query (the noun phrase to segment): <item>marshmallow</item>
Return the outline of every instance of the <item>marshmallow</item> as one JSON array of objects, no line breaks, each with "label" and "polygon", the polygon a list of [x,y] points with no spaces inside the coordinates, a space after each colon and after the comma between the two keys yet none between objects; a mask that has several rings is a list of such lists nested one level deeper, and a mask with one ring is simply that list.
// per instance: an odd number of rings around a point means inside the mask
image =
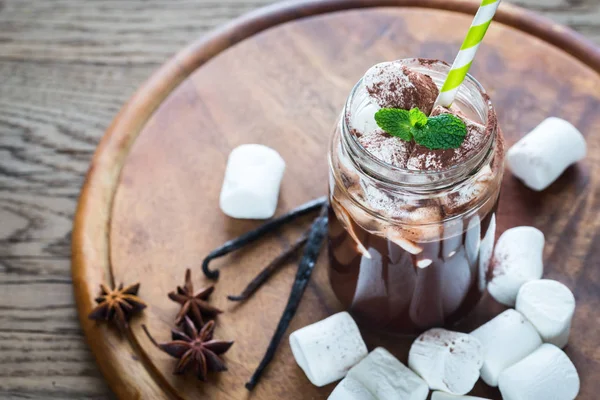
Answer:
[{"label": "marshmallow", "polygon": [[543,273],[543,263],[542,259],[544,246],[544,234],[534,227],[518,227],[507,230],[499,239],[494,252],[494,267],[492,279],[488,286],[488,290],[491,296],[499,302],[508,306],[514,306],[519,289],[525,283],[531,280],[540,279]]},{"label": "marshmallow", "polygon": [[344,377],[349,369],[366,356],[368,351],[355,322],[346,311],[333,315],[321,321],[300,329],[292,333],[289,338],[291,349],[297,363],[313,385],[321,387]]},{"label": "marshmallow", "polygon": [[479,253],[479,249],[481,244],[481,228],[480,219],[478,215],[474,215],[469,222],[465,239],[465,246],[467,258],[470,266],[476,266]]},{"label": "marshmallow", "polygon": [[427,75],[419,73],[407,67],[403,61],[393,61],[380,63],[373,66],[366,72],[363,78],[363,83],[369,95],[370,100],[381,107],[391,107],[405,109],[409,110],[416,106],[427,115],[431,114],[435,100],[439,93],[437,86],[431,77]]},{"label": "marshmallow", "polygon": [[358,107],[349,120],[351,128],[356,130],[359,134],[363,135],[367,135],[380,129],[375,119],[375,114],[379,111],[381,107],[374,103],[368,102],[362,107]]},{"label": "marshmallow", "polygon": [[388,296],[386,283],[384,277],[382,255],[374,248],[369,248],[369,257],[361,257],[358,276],[356,285],[355,294],[352,301],[352,308],[360,307],[360,303],[367,303],[370,301],[385,300]]},{"label": "marshmallow", "polygon": [[363,384],[377,400],[425,400],[429,393],[428,385],[416,374],[404,365],[385,349],[379,347],[374,350],[365,358],[348,372],[348,377],[356,380]]},{"label": "marshmallow", "polygon": [[365,257],[369,259],[372,257],[369,252],[361,242],[356,234],[352,220],[348,213],[335,197],[332,197],[330,203],[333,208],[336,215],[340,220],[345,227],[348,234],[352,239],[355,243],[356,248],[357,252],[361,253]]},{"label": "marshmallow", "polygon": [[431,400],[490,400],[488,399],[479,397],[467,396],[461,396],[453,395],[442,392],[436,391],[438,392],[433,392],[432,395]]},{"label": "marshmallow", "polygon": [[482,199],[482,197],[487,196],[491,189],[492,182],[494,179],[494,173],[489,165],[485,165],[467,184],[459,186],[458,190],[453,190],[451,195],[442,197],[441,201],[444,211],[447,216],[457,215],[473,207],[475,202]]},{"label": "marshmallow", "polygon": [[359,143],[372,155],[385,163],[393,165],[397,167],[404,168],[410,156],[412,148],[411,144],[388,134],[379,129],[363,135],[358,138]]},{"label": "marshmallow", "polygon": [[402,232],[399,228],[393,226],[389,226],[386,230],[386,238],[391,242],[392,242],[411,254],[416,255],[423,253],[423,248],[418,245],[414,242],[405,238]]},{"label": "marshmallow", "polygon": [[501,373],[499,380],[499,387],[503,400],[572,400],[576,398],[580,388],[580,381],[576,368],[566,354],[557,347],[551,344],[542,344],[535,352]]},{"label": "marshmallow", "polygon": [[542,344],[542,340],[534,327],[525,317],[515,310],[509,309],[483,325],[470,334],[477,338],[483,345],[485,354],[483,366],[481,370],[481,377],[488,385],[496,387],[498,384],[498,377],[503,370],[524,358],[531,353]]},{"label": "marshmallow", "polygon": [[417,274],[413,268],[407,268],[405,267],[412,264],[412,255],[402,250],[388,240],[388,249],[389,261],[387,269],[387,298],[389,314],[389,320],[396,320],[402,316],[409,307],[412,301],[417,278]]},{"label": "marshmallow", "polygon": [[339,383],[333,391],[328,398],[328,400],[377,400],[360,382],[350,377],[346,377]]},{"label": "marshmallow", "polygon": [[562,174],[568,166],[583,159],[586,154],[586,145],[585,138],[571,123],[559,118],[552,117],[547,119],[507,151],[507,161],[514,175],[523,181],[525,185],[536,191],[544,190]]},{"label": "marshmallow", "polygon": [[[443,300],[442,305],[443,311],[445,316],[451,316],[461,305],[469,292],[473,278],[473,275],[468,262],[465,250],[461,248],[450,259],[446,260],[444,265],[441,269],[441,278],[443,283],[441,286]],[[427,297],[431,296],[428,292]]]},{"label": "marshmallow", "polygon": [[483,292],[487,285],[487,279],[493,252],[496,230],[496,219],[495,214],[492,214],[489,225],[484,237],[481,242],[479,253],[479,259],[478,263],[479,271],[479,289]]},{"label": "marshmallow", "polygon": [[552,280],[537,280],[526,283],[522,286],[518,294],[516,304],[516,309],[524,315],[534,326],[538,331],[545,342],[553,344],[561,348],[567,344],[570,331],[571,323],[575,308],[575,299],[571,291],[566,286],[559,282]]},{"label": "marshmallow", "polygon": [[[415,283],[410,304],[408,308],[408,315],[412,323],[421,330],[425,330],[435,326],[439,326],[443,324],[444,320],[444,308],[454,306],[454,302],[445,303],[443,296],[456,293],[456,286],[448,287],[444,285],[440,286],[445,276],[440,276],[440,272],[446,272],[450,269],[445,268],[440,270],[439,266],[433,263],[432,258],[439,254],[442,246],[441,241],[437,241],[428,243],[427,250],[420,254],[412,257],[413,261],[416,261]],[[443,293],[439,292],[443,286]]]},{"label": "marshmallow", "polygon": [[463,229],[464,225],[462,220],[455,220],[448,221],[444,223],[443,234],[444,238],[442,247],[443,253],[443,257],[444,261],[446,261],[453,257],[461,247],[463,244]]},{"label": "marshmallow", "polygon": [[452,394],[463,395],[471,391],[479,378],[484,356],[482,343],[473,336],[467,334],[449,331],[444,329],[434,328],[420,335],[413,343],[410,349],[408,366],[424,379],[432,390],[441,390]]},{"label": "marshmallow", "polygon": [[275,150],[259,144],[246,144],[236,148],[230,153],[226,168],[224,180],[220,196],[220,208],[227,215],[234,218],[247,219],[265,219],[270,218],[274,215],[277,205],[280,185],[285,168],[285,162]]}]

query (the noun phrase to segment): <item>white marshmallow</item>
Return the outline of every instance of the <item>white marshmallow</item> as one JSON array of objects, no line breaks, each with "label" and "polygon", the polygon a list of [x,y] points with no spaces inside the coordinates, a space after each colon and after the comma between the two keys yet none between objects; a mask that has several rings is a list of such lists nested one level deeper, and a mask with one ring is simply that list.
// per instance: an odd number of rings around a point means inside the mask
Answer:
[{"label": "white marshmallow", "polygon": [[376,104],[372,102],[368,102],[364,107],[358,107],[356,111],[352,115],[351,122],[352,128],[356,129],[363,135],[367,135],[375,131],[380,129],[375,119],[375,114],[379,111],[381,107]]},{"label": "white marshmallow", "polygon": [[384,299],[388,297],[386,281],[384,280],[382,256],[374,247],[368,250],[369,257],[361,257],[355,293],[352,302],[352,306],[362,303],[370,301],[368,300]]},{"label": "white marshmallow", "polygon": [[352,378],[363,384],[377,400],[425,400],[429,393],[428,385],[416,374],[404,365],[385,349],[379,347],[374,350],[365,358],[348,372],[348,377]]},{"label": "white marshmallow", "polygon": [[395,227],[391,226],[386,229],[386,236],[388,240],[394,243],[406,251],[413,255],[417,255],[423,252],[423,248],[418,245],[414,242],[405,238],[400,231],[400,230]]},{"label": "white marshmallow", "polygon": [[321,321],[300,329],[292,333],[289,338],[291,349],[297,363],[305,373],[307,377],[313,385],[321,387],[344,377],[348,370],[367,355],[368,351],[355,322],[347,312],[342,312],[333,315]]},{"label": "white marshmallow", "polygon": [[568,166],[581,160],[585,157],[587,149],[585,139],[581,132],[570,123],[562,119],[553,117],[547,119],[507,151],[508,164],[514,175],[523,181],[525,185],[536,191],[544,190],[562,174]]},{"label": "white marshmallow", "polygon": [[463,227],[464,225],[462,220],[458,220],[454,221],[452,220],[444,223],[444,238],[442,246],[443,253],[442,253],[444,261],[446,261],[454,256],[462,245],[463,243]]},{"label": "white marshmallow", "polygon": [[432,390],[438,390],[459,395],[463,395],[471,391],[480,376],[480,370],[483,364],[484,355],[482,343],[473,336],[467,334],[449,331],[444,329],[434,328],[420,335],[413,343],[410,349],[408,366],[424,379]]},{"label": "white marshmallow", "polygon": [[478,215],[474,215],[470,220],[468,225],[466,234],[465,239],[465,246],[467,258],[469,265],[476,269],[477,261],[479,253],[479,249],[481,244],[481,221]]},{"label": "white marshmallow", "polygon": [[328,400],[377,400],[360,382],[350,377],[346,377],[338,384],[328,398]]},{"label": "white marshmallow", "polygon": [[485,356],[483,366],[481,370],[481,377],[485,383],[494,387],[498,385],[498,377],[503,370],[524,358],[531,353],[542,344],[542,340],[533,325],[522,315],[513,309],[509,309],[483,325],[470,334],[477,338],[483,344]]},{"label": "white marshmallow", "polygon": [[432,395],[431,400],[490,400],[488,399],[479,397],[469,396],[461,396],[453,395],[446,393],[438,391],[432,393]]},{"label": "white marshmallow", "polygon": [[357,251],[361,253],[365,257],[369,259],[372,257],[369,252],[361,242],[358,237],[355,231],[354,226],[352,223],[352,219],[349,214],[344,207],[340,204],[338,200],[334,196],[330,202],[334,210],[336,215],[340,220],[344,224],[346,231],[355,243]]},{"label": "white marshmallow", "polygon": [[247,219],[265,219],[270,218],[274,215],[277,205],[280,185],[285,168],[285,162],[275,150],[259,144],[245,144],[234,149],[229,156],[220,197],[220,208],[227,215],[234,218]]},{"label": "white marshmallow", "polygon": [[[368,92],[368,88],[379,88],[386,93],[400,93],[408,88],[414,88],[414,84],[410,80],[403,70],[401,62],[382,62],[373,66],[368,70],[366,72],[363,78],[363,82]],[[384,107],[388,106],[387,101],[387,96],[383,95],[375,96],[369,95],[370,101],[377,104],[380,106]],[[391,83],[393,82],[398,85],[393,88],[394,91],[392,92]]]},{"label": "white marshmallow", "polygon": [[488,290],[494,299],[505,305],[514,307],[519,289],[525,283],[531,280],[540,279],[543,274],[543,263],[542,259],[545,239],[543,233],[534,227],[518,227],[507,230],[499,239],[494,252],[494,267],[492,279],[488,286]]},{"label": "white marshmallow", "polygon": [[457,209],[463,208],[476,201],[487,194],[490,190],[491,181],[493,180],[494,174],[490,166],[486,164],[473,179],[470,184],[461,186],[459,190],[453,192],[453,196],[445,196],[440,200],[444,209],[447,213],[455,213]]},{"label": "white marshmallow", "polygon": [[516,309],[524,315],[534,326],[538,331],[545,342],[553,344],[561,348],[567,344],[570,331],[572,318],[575,310],[575,299],[571,291],[566,286],[559,282],[552,280],[535,280],[527,283],[522,286],[518,294],[516,304]]},{"label": "white marshmallow", "polygon": [[[443,283],[441,287],[443,301],[442,304],[444,315],[450,315],[456,311],[463,302],[468,293],[473,279],[473,275],[468,262],[465,250],[461,248],[450,258],[446,260],[444,265],[441,269],[441,278]],[[428,292],[425,296],[431,296]]]},{"label": "white marshmallow", "polygon": [[413,269],[405,267],[411,264],[412,260],[411,254],[400,249],[394,244],[388,241],[389,261],[387,272],[387,299],[389,314],[389,320],[395,320],[401,316],[411,304],[417,277]]},{"label": "white marshmallow", "polygon": [[535,352],[501,373],[499,380],[499,388],[504,400],[572,400],[576,398],[580,388],[580,381],[576,368],[566,354],[557,347],[551,344],[542,344]]},{"label": "white marshmallow", "polygon": [[487,279],[493,251],[496,233],[496,218],[494,213],[490,218],[490,223],[484,237],[481,242],[479,253],[479,259],[478,263],[479,271],[479,287],[481,291],[484,291],[487,285]]}]

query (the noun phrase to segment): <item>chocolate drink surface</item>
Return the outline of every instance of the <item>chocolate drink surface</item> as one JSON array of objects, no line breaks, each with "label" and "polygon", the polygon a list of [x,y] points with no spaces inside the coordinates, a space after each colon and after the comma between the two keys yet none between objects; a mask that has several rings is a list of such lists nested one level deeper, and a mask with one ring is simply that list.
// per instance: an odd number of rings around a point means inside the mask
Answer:
[{"label": "chocolate drink surface", "polygon": [[[453,106],[449,109],[433,105],[448,70],[447,64],[435,60],[408,59],[377,65],[369,70],[352,91],[333,136],[329,155],[330,175],[329,273],[331,285],[337,297],[363,326],[404,334],[418,333],[433,327],[450,326],[466,316],[476,305],[485,289],[495,236],[495,217],[504,165],[504,146],[494,109],[484,89],[473,78],[468,77]],[[460,124],[460,140],[443,148],[436,147],[441,141],[429,140],[432,135],[455,131],[441,129],[441,133],[409,128],[418,118],[399,120],[399,131],[393,123],[388,133],[374,117],[383,107],[403,116],[418,107],[424,125],[433,130],[442,123]]]}]

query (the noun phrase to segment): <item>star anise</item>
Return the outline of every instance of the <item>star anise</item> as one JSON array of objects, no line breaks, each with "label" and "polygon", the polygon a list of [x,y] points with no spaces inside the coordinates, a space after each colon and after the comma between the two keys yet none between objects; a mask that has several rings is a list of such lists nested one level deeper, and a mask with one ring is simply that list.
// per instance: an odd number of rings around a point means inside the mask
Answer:
[{"label": "star anise", "polygon": [[115,289],[110,289],[104,284],[100,284],[101,294],[94,300],[99,304],[89,313],[89,318],[93,320],[104,320],[114,322],[121,331],[128,329],[128,322],[133,315],[146,308],[146,305],[137,295],[140,286],[139,282],[124,288],[122,283]]},{"label": "star anise", "polygon": [[227,351],[232,345],[234,341],[221,341],[213,339],[213,333],[215,324],[212,320],[208,322],[198,331],[190,318],[185,316],[180,329],[172,329],[172,341],[165,343],[157,343],[151,335],[145,325],[142,326],[148,337],[156,347],[175,358],[179,359],[174,370],[174,374],[182,374],[190,370],[194,372],[198,379],[205,381],[207,376],[207,371],[219,372],[228,370],[225,363],[219,356]]},{"label": "star anise", "polygon": [[177,292],[172,292],[168,294],[169,298],[182,306],[174,321],[176,325],[180,325],[187,314],[197,326],[202,327],[205,323],[204,318],[210,319],[223,311],[211,305],[207,301],[209,296],[214,290],[214,286],[210,286],[202,289],[195,295],[191,278],[191,271],[187,268],[185,278],[185,282],[183,287],[177,286]]}]

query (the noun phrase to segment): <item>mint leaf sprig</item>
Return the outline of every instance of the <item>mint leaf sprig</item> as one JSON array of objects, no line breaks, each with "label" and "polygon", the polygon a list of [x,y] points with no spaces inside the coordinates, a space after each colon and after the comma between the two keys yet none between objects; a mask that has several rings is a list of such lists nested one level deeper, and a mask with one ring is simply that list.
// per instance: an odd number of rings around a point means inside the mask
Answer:
[{"label": "mint leaf sprig", "polygon": [[443,114],[432,117],[428,117],[417,108],[406,110],[394,108],[382,108],[375,115],[375,119],[379,127],[389,134],[408,142],[414,139],[416,143],[421,145],[431,150],[443,150],[459,148],[465,139],[467,132],[466,124],[459,118],[451,114]]}]

